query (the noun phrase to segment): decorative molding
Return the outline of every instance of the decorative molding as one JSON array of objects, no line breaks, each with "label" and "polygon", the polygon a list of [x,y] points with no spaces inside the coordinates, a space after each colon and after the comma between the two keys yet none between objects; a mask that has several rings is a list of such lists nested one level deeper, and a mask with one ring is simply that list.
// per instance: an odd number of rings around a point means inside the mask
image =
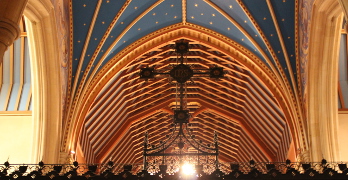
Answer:
[{"label": "decorative molding", "polygon": [[338,114],[348,114],[348,110],[340,110],[339,109]]},{"label": "decorative molding", "polygon": [[28,0],[19,0],[15,1],[11,0],[4,0],[0,1],[0,64],[2,63],[4,54],[7,49],[14,41],[16,39],[20,36],[20,29],[18,24],[22,16],[23,11],[26,5]]},{"label": "decorative molding", "polygon": [[346,19],[348,19],[348,1],[346,0],[338,0],[338,1],[341,6],[342,10],[344,13]]},{"label": "decorative molding", "polygon": [[[260,27],[255,20],[244,4],[241,0],[236,0],[237,2],[242,8],[245,12],[248,17],[258,31],[264,41],[276,64],[276,69],[272,69],[273,73],[279,77],[275,78],[277,82],[278,83],[283,85],[277,87],[282,89],[280,90],[283,91],[287,91],[285,94],[286,98],[293,100],[286,105],[290,107],[298,113],[290,118],[298,120],[293,121],[294,125],[295,126],[291,127],[292,125],[290,124],[291,131],[296,131],[296,133],[292,133],[293,137],[295,140],[295,147],[297,148],[301,146],[307,146],[307,143],[305,139],[305,133],[303,130],[305,125],[303,122],[303,117],[301,109],[299,105],[299,98],[295,97],[294,93],[289,83],[277,57],[273,49],[267,39],[265,35],[262,31]],[[295,3],[296,8],[298,5],[298,1],[296,0]],[[279,73],[275,73],[277,71],[281,74],[279,75],[277,74]],[[294,127],[298,127],[299,128],[294,128]],[[284,102],[283,98],[282,101]],[[296,26],[296,21],[295,24]],[[295,30],[297,29],[296,27]],[[299,137],[296,136],[298,135]]]},{"label": "decorative molding", "polygon": [[32,115],[32,111],[0,111],[0,116],[30,116]]},{"label": "decorative molding", "polygon": [[[85,42],[84,43],[83,47],[79,61],[78,67],[76,72],[75,77],[72,94],[70,95],[74,95],[75,90],[78,85],[78,81],[80,77],[81,71],[82,66],[85,61],[84,62],[85,58],[86,52],[90,43],[91,36],[94,29],[95,23],[97,18],[99,14],[98,15],[101,6],[102,0],[98,0],[98,2],[95,9],[92,20],[91,21],[86,38]],[[93,62],[88,64],[93,64],[94,61],[90,61]],[[94,57],[96,56],[92,56]],[[94,59],[96,58],[92,58]]]},{"label": "decorative molding", "polygon": [[[232,17],[226,12],[219,7],[210,0],[203,0],[227,19],[239,30],[244,34],[247,39],[251,42],[253,46],[255,46],[257,51],[259,51],[262,56],[266,61],[269,67],[270,67],[274,74],[278,74],[274,72],[277,72],[276,68],[269,57],[268,56],[265,52],[252,36]],[[274,50],[272,49],[270,44],[265,36],[263,36],[261,37],[268,49],[269,47],[270,52],[274,52]],[[261,29],[259,28],[254,24],[259,33],[262,35]],[[276,56],[272,56],[272,57],[276,62],[277,58]],[[250,20],[250,21],[254,21],[251,19]],[[250,18],[251,18],[251,16],[249,17]],[[271,54],[274,55],[276,54]]]},{"label": "decorative molding", "polygon": [[340,160],[340,154],[338,144],[338,137],[337,133],[338,129],[338,110],[337,99],[338,65],[339,49],[343,16],[341,8],[336,0],[318,0],[314,2],[312,14],[312,18],[308,50],[308,82],[307,86],[308,90],[307,96],[308,100],[307,129],[307,136],[309,144],[309,148],[304,150],[309,150],[311,161],[319,161],[324,158],[330,161]]},{"label": "decorative molding", "polygon": [[294,79],[292,67],[290,62],[289,57],[285,43],[283,38],[282,35],[281,29],[280,29],[276,15],[273,8],[272,4],[270,0],[267,0],[268,9],[270,10],[270,13],[272,17],[273,21],[278,37],[283,53],[284,57],[286,61],[287,66],[290,76],[291,83],[294,88],[295,94],[297,94],[297,90],[295,81]]},{"label": "decorative molding", "polygon": [[24,12],[26,19],[28,32],[29,46],[31,54],[33,105],[34,134],[32,158],[34,162],[43,161],[46,163],[59,163],[59,158],[60,140],[61,136],[62,112],[61,108],[62,102],[60,74],[60,54],[56,52],[59,48],[58,45],[57,26],[53,6],[50,0],[29,0],[28,5]]},{"label": "decorative molding", "polygon": [[20,29],[17,23],[9,19],[5,18],[0,18],[0,35],[1,33],[0,39],[0,43],[8,47],[9,46],[13,43],[15,39],[17,39],[20,35]]},{"label": "decorative molding", "polygon": [[188,23],[184,25],[180,23],[162,29],[152,33],[140,39],[127,47],[122,51],[114,56],[98,73],[98,74],[88,80],[84,89],[82,90],[79,98],[75,100],[77,103],[72,106],[68,121],[71,129],[64,134],[67,144],[64,144],[64,149],[71,147],[76,147],[79,133],[84,122],[84,119],[89,108],[97,94],[113,76],[129,62],[134,59],[136,59],[144,54],[153,50],[166,43],[171,42],[184,37],[194,41],[198,41],[206,45],[207,47],[219,49],[229,56],[233,59],[237,59],[249,69],[255,73],[258,77],[275,95],[275,97],[284,111],[290,127],[292,136],[297,144],[296,139],[301,138],[304,130],[298,127],[298,119],[297,115],[298,110],[295,109],[291,97],[288,93],[288,91],[284,91],[285,88],[281,82],[263,62],[252,53],[239,44],[217,33],[203,27],[193,24]]},{"label": "decorative molding", "polygon": [[187,3],[186,0],[182,0],[182,23],[185,24],[186,24],[187,20],[187,5],[186,7]]}]

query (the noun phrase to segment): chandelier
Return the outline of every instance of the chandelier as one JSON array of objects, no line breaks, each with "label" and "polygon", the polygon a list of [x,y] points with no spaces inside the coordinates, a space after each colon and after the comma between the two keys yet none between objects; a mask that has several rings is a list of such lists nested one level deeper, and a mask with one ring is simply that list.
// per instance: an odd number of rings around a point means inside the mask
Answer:
[{"label": "chandelier", "polygon": [[173,121],[170,131],[166,136],[166,140],[162,141],[154,145],[149,142],[148,132],[145,133],[143,152],[143,159],[144,173],[157,174],[161,174],[164,176],[167,174],[172,174],[190,169],[195,169],[198,174],[203,172],[210,174],[219,168],[218,156],[219,152],[218,145],[218,135],[215,130],[212,143],[204,143],[195,136],[189,122],[190,117],[190,113],[187,107],[186,95],[187,83],[188,81],[193,82],[192,78],[203,77],[208,77],[216,79],[222,78],[224,74],[222,67],[215,66],[208,69],[195,69],[190,65],[183,62],[188,59],[184,57],[189,52],[189,42],[182,40],[175,43],[175,51],[178,55],[176,64],[167,69],[162,69],[156,70],[155,68],[151,67],[142,68],[140,72],[140,78],[146,80],[162,76],[169,78],[170,82],[176,85],[176,103],[173,115]]}]

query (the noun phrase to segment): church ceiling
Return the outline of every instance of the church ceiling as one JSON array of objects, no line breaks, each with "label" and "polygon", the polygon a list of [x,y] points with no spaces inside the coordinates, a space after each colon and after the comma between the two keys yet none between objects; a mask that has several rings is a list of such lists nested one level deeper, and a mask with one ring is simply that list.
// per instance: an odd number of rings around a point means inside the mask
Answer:
[{"label": "church ceiling", "polygon": [[[168,83],[168,79],[140,80],[138,74],[141,68],[148,66],[163,69],[176,62],[176,55],[172,47],[176,40],[184,39],[190,42],[190,50],[187,56],[187,62],[198,68],[207,68],[217,65],[223,67],[226,72],[225,78],[216,81],[208,78],[197,78],[187,86],[187,97],[188,107],[192,116],[191,123],[197,136],[208,142],[213,136],[214,131],[218,132],[221,145],[220,158],[224,161],[247,161],[251,158],[260,161],[270,161],[285,160],[292,139],[289,124],[289,112],[285,111],[283,102],[279,102],[281,98],[278,91],[284,91],[283,96],[292,97],[297,93],[296,65],[297,47],[296,24],[297,1],[283,0],[149,0],[106,0],[92,1],[79,0],[71,1],[72,59],[70,94],[70,118],[82,122],[78,127],[79,141],[87,161],[105,162],[111,159],[117,162],[133,163],[142,161],[142,145],[144,132],[148,131],[151,139],[154,143],[159,142],[170,128],[175,100],[175,87]],[[156,35],[169,37],[155,45],[151,44],[149,37],[157,38]],[[215,43],[217,36],[225,40],[223,44]],[[281,90],[272,89],[275,83],[281,85]],[[139,46],[149,46],[148,50],[140,51]],[[260,77],[263,72],[269,79]],[[78,115],[73,114],[79,108]]]}]

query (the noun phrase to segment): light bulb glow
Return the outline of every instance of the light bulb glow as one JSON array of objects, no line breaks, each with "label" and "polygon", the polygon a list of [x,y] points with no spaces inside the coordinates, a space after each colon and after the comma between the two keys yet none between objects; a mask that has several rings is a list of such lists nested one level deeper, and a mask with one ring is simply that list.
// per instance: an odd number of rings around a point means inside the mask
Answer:
[{"label": "light bulb glow", "polygon": [[181,169],[182,169],[183,174],[188,175],[193,175],[195,173],[195,169],[193,164],[183,164]]}]

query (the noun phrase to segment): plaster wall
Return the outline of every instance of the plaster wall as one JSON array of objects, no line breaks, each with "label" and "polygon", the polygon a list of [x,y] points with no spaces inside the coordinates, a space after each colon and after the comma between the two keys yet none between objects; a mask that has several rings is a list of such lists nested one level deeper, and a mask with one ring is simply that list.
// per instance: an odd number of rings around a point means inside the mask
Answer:
[{"label": "plaster wall", "polygon": [[4,162],[8,160],[10,164],[29,163],[38,163],[36,162],[32,162],[31,153],[32,153],[33,129],[33,122],[31,114],[29,115],[0,115],[0,127],[1,137],[2,141],[0,151],[0,162]]},{"label": "plaster wall", "polygon": [[338,116],[339,121],[338,132],[339,149],[341,161],[348,161],[348,144],[346,140],[347,140],[348,134],[348,130],[347,132],[348,126],[348,112],[343,112],[345,113],[339,113]]}]

